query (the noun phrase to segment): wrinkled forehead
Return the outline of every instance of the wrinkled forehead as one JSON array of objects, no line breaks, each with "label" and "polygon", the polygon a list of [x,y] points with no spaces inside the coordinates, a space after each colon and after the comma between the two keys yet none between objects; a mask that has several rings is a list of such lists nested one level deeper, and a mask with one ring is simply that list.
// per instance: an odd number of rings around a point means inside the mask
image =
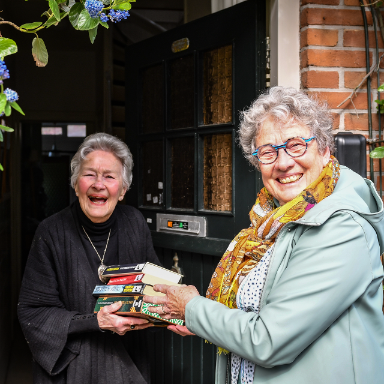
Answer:
[{"label": "wrinkled forehead", "polygon": [[255,147],[267,144],[282,144],[288,139],[294,137],[300,137],[307,138],[311,131],[308,126],[297,120],[291,117],[285,120],[275,119],[270,117],[263,122],[260,126],[257,132],[254,142]]}]

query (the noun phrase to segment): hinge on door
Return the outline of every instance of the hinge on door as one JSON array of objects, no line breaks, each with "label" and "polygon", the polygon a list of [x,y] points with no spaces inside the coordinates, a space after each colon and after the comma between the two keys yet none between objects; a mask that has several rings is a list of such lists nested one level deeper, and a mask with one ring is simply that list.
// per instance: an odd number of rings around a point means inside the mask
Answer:
[{"label": "hinge on door", "polygon": [[270,86],[270,37],[266,37],[266,88],[269,88]]}]

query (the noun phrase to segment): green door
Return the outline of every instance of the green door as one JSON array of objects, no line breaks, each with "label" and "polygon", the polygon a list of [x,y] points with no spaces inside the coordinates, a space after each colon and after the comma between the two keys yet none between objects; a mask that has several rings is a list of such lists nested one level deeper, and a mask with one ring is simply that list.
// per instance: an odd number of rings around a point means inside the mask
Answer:
[{"label": "green door", "polygon": [[[126,139],[134,157],[135,164],[131,189],[127,196],[127,203],[140,209],[148,223],[157,253],[164,266],[171,269],[176,251],[185,276],[183,283],[195,285],[204,296],[215,267],[230,241],[243,228],[249,226],[248,214],[262,185],[260,174],[247,164],[236,141],[236,132],[239,122],[239,113],[250,104],[265,87],[265,3],[249,0],[235,6],[187,24],[131,46],[126,49]],[[181,383],[202,384],[214,383],[215,347],[196,337],[182,337],[165,330],[152,334],[146,347],[152,358],[152,383],[177,384]],[[203,218],[205,232],[201,231],[199,236],[181,231],[178,227],[197,217]],[[173,224],[168,228],[158,228],[159,214],[167,214]]]}]

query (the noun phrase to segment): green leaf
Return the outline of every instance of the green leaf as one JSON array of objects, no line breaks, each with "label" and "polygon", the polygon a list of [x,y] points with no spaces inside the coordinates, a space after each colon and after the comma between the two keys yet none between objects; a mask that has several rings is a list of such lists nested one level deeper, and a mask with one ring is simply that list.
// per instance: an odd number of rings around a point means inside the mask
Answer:
[{"label": "green leaf", "polygon": [[376,89],[380,92],[383,92],[384,90],[384,84],[383,84],[381,85]]},{"label": "green leaf", "polygon": [[372,158],[384,158],[384,147],[378,147],[376,148],[371,152],[369,156]]},{"label": "green leaf", "polygon": [[60,12],[59,7],[56,1],[54,0],[49,0],[49,6],[57,20],[60,21]]},{"label": "green leaf", "polygon": [[100,26],[101,24],[104,28],[109,29],[109,26],[107,22],[104,22],[100,21]]},{"label": "green leaf", "polygon": [[34,22],[32,23],[27,23],[20,26],[20,28],[21,28],[25,29],[30,30],[34,29],[38,27],[43,23],[41,22]]},{"label": "green leaf", "polygon": [[96,27],[90,30],[89,31],[89,35],[91,43],[93,44],[95,40],[97,34],[97,30],[98,26],[96,26]]},{"label": "green leaf", "polygon": [[87,10],[86,9],[82,10],[78,19],[77,26],[79,30],[89,30],[94,28],[99,24],[100,20],[99,18],[91,18]]},{"label": "green leaf", "polygon": [[130,10],[132,6],[131,5],[127,0],[122,0],[124,1],[117,1],[115,5],[111,8],[118,10]]},{"label": "green leaf", "polygon": [[12,108],[13,108],[20,113],[25,116],[25,114],[19,105],[15,102],[12,102],[10,103]]},{"label": "green leaf", "polygon": [[7,102],[4,110],[5,116],[7,116],[7,117],[11,115],[11,107],[9,102]]},{"label": "green leaf", "polygon": [[[4,171],[4,169],[2,165],[0,163],[0,170],[3,171]],[[28,0],[26,0],[26,1],[27,1]],[[1,141],[2,141],[2,140],[1,139]]]},{"label": "green leaf", "polygon": [[18,49],[16,44],[15,41],[12,40],[7,38],[0,37],[0,58],[3,58],[8,55],[16,53]]},{"label": "green leaf", "polygon": [[60,15],[61,20],[67,16],[69,12],[61,12]]},{"label": "green leaf", "polygon": [[40,67],[44,67],[47,65],[48,61],[48,54],[44,41],[40,38],[36,37],[33,39],[32,46],[32,54],[37,66]]},{"label": "green leaf", "polygon": [[7,101],[6,95],[3,93],[1,93],[0,96],[0,113],[4,111]]},{"label": "green leaf", "polygon": [[6,126],[0,125],[0,130],[8,132],[14,132],[14,129]]},{"label": "green leaf", "polygon": [[57,25],[58,23],[58,22],[55,16],[53,15],[44,23],[46,24],[44,24],[46,28],[48,28],[53,25]]},{"label": "green leaf", "polygon": [[384,100],[375,100],[376,103],[380,105],[383,105],[384,104]]},{"label": "green leaf", "polygon": [[[3,135],[1,129],[0,132],[0,142],[3,142]],[[1,165],[1,164],[0,163],[0,165]]]},{"label": "green leaf", "polygon": [[79,3],[75,3],[77,4],[73,5],[69,13],[69,19],[71,23],[74,28],[77,28],[78,21],[80,14],[84,9],[84,8],[83,4]]}]

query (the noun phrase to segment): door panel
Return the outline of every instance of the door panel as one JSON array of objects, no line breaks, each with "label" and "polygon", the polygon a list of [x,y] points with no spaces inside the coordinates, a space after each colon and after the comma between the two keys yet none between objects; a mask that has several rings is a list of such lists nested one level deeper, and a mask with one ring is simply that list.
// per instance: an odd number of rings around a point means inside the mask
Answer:
[{"label": "door panel", "polygon": [[[231,240],[241,229],[249,226],[248,214],[262,186],[260,174],[247,163],[236,141],[239,113],[251,104],[265,86],[265,3],[249,0],[228,9],[194,21],[129,47],[126,51],[126,82],[129,86],[126,95],[126,139],[134,157],[135,165],[131,189],[127,195],[127,203],[139,208],[147,220],[158,256],[166,268],[171,268],[175,251],[179,258],[179,266],[185,270],[183,283],[192,284],[204,295],[216,265]],[[152,363],[152,384],[173,383],[209,384],[214,383],[215,347],[198,337],[182,337],[161,329],[149,338]],[[201,237],[156,231],[156,213],[196,216],[204,216],[207,224],[207,237]],[[171,48],[175,42],[188,39],[187,49],[174,53]]]}]

